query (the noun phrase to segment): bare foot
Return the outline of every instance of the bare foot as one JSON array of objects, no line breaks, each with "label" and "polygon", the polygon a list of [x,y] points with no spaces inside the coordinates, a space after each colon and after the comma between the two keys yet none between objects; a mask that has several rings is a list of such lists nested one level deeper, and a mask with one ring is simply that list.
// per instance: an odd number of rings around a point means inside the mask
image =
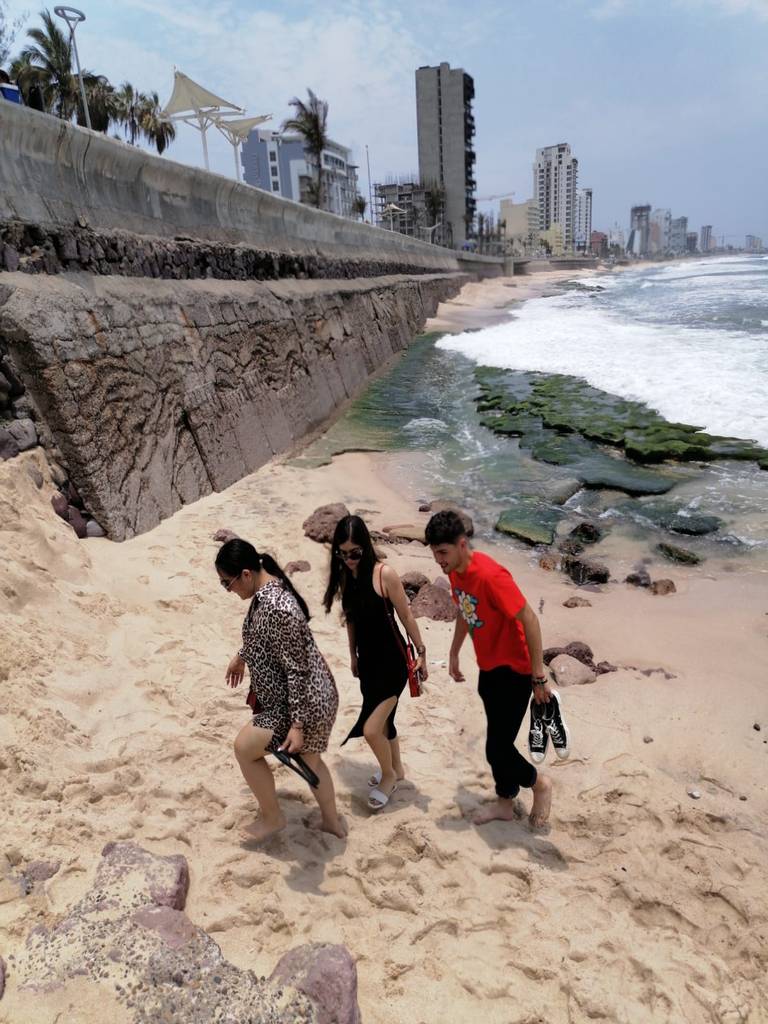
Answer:
[{"label": "bare foot", "polygon": [[539,774],[533,789],[533,803],[529,818],[529,822],[532,829],[542,829],[546,827],[548,822],[551,808],[552,792],[552,783],[548,776]]},{"label": "bare foot", "polygon": [[285,820],[282,816],[274,820],[258,819],[253,823],[244,827],[245,834],[243,838],[250,843],[258,842],[262,842],[283,830],[287,824]]},{"label": "bare foot", "polygon": [[473,818],[474,824],[479,825],[485,824],[495,820],[501,820],[510,821],[520,817],[520,811],[517,799],[505,798],[498,798],[497,800],[489,804],[481,810],[477,812]]},{"label": "bare foot", "polygon": [[345,819],[339,815],[333,820],[321,819],[319,826],[320,831],[331,834],[341,839],[345,838],[348,834],[348,828]]}]

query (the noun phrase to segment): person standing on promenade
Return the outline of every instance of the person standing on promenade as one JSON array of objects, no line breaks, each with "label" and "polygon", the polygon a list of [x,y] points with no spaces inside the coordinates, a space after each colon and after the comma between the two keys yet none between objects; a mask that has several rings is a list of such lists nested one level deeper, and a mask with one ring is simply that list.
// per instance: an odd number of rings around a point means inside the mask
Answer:
[{"label": "person standing on promenade", "polygon": [[417,667],[423,680],[428,678],[425,647],[401,582],[395,570],[381,564],[375,552],[367,526],[360,516],[348,515],[339,521],[334,531],[329,578],[324,600],[326,612],[330,612],[334,600],[339,594],[348,634],[352,674],[360,680],[363,703],[359,718],[343,743],[354,737],[364,736],[379,764],[379,771],[371,777],[368,805],[373,812],[383,809],[404,777],[399,742],[394,721],[399,698],[407,682],[406,643],[395,622],[394,610],[414,644],[418,656]]},{"label": "person standing on promenade", "polygon": [[454,511],[441,511],[432,516],[426,527],[426,539],[438,564],[450,580],[452,597],[459,609],[449,656],[449,675],[459,683],[465,679],[459,666],[459,653],[467,634],[471,634],[479,669],[479,693],[484,705],[487,721],[486,756],[494,777],[497,799],[476,815],[474,824],[483,824],[493,820],[512,820],[515,816],[515,800],[521,787],[533,790],[533,803],[529,818],[532,828],[542,828],[550,815],[552,781],[526,760],[514,745],[532,693],[537,704],[550,703],[552,691],[544,670],[541,633],[538,619],[507,570],[488,555],[471,550],[461,518]]},{"label": "person standing on promenade", "polygon": [[222,588],[250,603],[242,628],[242,648],[229,662],[225,678],[230,687],[239,687],[247,664],[250,676],[249,704],[253,710],[253,720],[239,730],[233,747],[243,776],[258,801],[261,813],[251,837],[261,841],[285,828],[286,821],[276,797],[273,775],[264,759],[266,754],[280,750],[290,754],[299,754],[314,772],[319,784],[312,790],[321,812],[321,829],[343,839],[347,830],[337,811],[332,778],[320,755],[326,750],[338,707],[338,695],[333,677],[309,629],[307,605],[274,559],[258,552],[249,542],[237,538],[226,541],[216,556],[215,565]]}]

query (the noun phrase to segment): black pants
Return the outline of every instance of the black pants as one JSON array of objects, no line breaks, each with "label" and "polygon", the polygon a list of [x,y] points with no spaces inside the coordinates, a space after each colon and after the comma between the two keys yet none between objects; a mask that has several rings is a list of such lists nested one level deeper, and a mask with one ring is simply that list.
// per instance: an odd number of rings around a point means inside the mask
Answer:
[{"label": "black pants", "polygon": [[530,675],[520,675],[507,666],[501,666],[491,670],[480,672],[478,690],[484,705],[487,721],[486,757],[492,770],[498,796],[504,798],[516,797],[521,787],[532,788],[538,776],[535,767],[526,760],[515,747],[515,740],[529,704],[532,692],[532,680]]}]

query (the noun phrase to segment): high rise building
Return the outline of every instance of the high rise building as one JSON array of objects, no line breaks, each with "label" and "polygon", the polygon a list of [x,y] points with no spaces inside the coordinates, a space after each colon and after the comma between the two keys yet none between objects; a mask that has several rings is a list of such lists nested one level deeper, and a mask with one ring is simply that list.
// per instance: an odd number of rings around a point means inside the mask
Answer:
[{"label": "high rise building", "polygon": [[685,215],[677,218],[672,218],[670,226],[670,252],[677,254],[682,254],[688,251],[687,241],[688,229],[688,219]]},{"label": "high rise building", "polygon": [[672,212],[668,209],[655,209],[651,215],[649,229],[649,249],[652,254],[664,254],[670,250]]},{"label": "high rise building", "polygon": [[474,167],[476,158],[473,146],[475,127],[472,106],[475,93],[473,78],[461,69],[452,69],[445,61],[438,66],[419,68],[416,73],[417,128],[420,183],[428,188],[435,184],[443,189],[445,198],[445,226],[448,243],[459,249],[471,232],[476,210]]},{"label": "high rise building", "polygon": [[539,208],[539,227],[541,232],[547,231],[554,225],[559,225],[561,230],[564,250],[569,251],[573,249],[576,224],[578,161],[571,153],[570,145],[565,143],[537,149],[533,171],[533,197]]},{"label": "high rise building", "polygon": [[628,253],[640,258],[649,255],[650,220],[651,205],[640,205],[631,208],[630,233],[627,246]]},{"label": "high rise building", "polygon": [[574,238],[574,248],[578,251],[586,251],[590,248],[592,231],[592,189],[577,189],[576,212]]},{"label": "high rise building", "polygon": [[688,232],[686,236],[686,251],[691,254],[695,254],[697,251],[698,236],[696,232]]},{"label": "high rise building", "polygon": [[708,253],[713,248],[712,229],[712,225],[705,225],[701,227],[699,248],[701,253]]},{"label": "high rise building", "polygon": [[[286,135],[253,129],[240,150],[244,178],[247,183],[293,200],[313,204],[312,192],[315,187],[315,174],[306,157],[303,138],[298,135]],[[352,161],[351,149],[329,140],[322,154],[324,208],[330,212],[347,217],[357,216],[354,206],[358,193],[357,167]]]},{"label": "high rise building", "polygon": [[745,239],[746,243],[745,247],[748,252],[755,252],[759,253],[763,251],[763,241],[761,237],[748,234]]},{"label": "high rise building", "polygon": [[539,212],[537,203],[533,198],[521,203],[515,203],[511,200],[503,199],[500,203],[499,221],[504,223],[504,237],[513,247],[524,253],[532,253],[538,248],[539,240]]}]

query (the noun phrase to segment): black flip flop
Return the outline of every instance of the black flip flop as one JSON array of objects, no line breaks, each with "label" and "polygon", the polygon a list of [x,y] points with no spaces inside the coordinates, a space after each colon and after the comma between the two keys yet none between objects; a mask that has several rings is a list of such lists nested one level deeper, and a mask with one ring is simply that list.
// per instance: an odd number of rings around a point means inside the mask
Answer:
[{"label": "black flip flop", "polygon": [[294,754],[281,750],[271,751],[277,759],[284,765],[289,768],[297,774],[313,788],[319,788],[320,781],[317,775],[304,760],[300,754]]}]

